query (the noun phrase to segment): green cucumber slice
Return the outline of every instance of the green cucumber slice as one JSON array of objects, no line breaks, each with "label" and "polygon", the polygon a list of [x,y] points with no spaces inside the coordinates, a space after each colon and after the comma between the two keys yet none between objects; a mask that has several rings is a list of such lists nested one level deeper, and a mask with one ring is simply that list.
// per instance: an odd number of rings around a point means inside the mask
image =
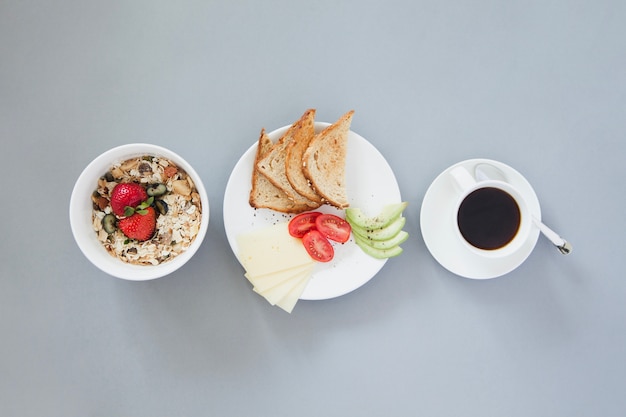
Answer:
[{"label": "green cucumber slice", "polygon": [[409,202],[402,202],[400,203],[390,204],[384,207],[379,214],[373,217],[368,217],[358,208],[347,208],[345,211],[346,218],[351,224],[367,230],[374,229],[380,229],[386,227],[398,218],[407,206]]},{"label": "green cucumber slice", "polygon": [[378,259],[385,259],[398,256],[404,251],[400,246],[396,246],[386,249],[378,249],[373,247],[368,244],[368,242],[358,235],[355,234],[354,237],[356,244],[368,255]]},{"label": "green cucumber slice", "polygon": [[359,238],[363,239],[368,245],[375,249],[390,249],[403,243],[407,240],[409,236],[408,232],[402,230],[390,239],[384,240],[371,240],[366,237],[359,235]]},{"label": "green cucumber slice", "polygon": [[406,217],[401,216],[383,228],[373,229],[366,229],[359,226],[351,223],[352,230],[353,232],[368,240],[381,241],[389,240],[394,237],[402,230],[406,223]]}]

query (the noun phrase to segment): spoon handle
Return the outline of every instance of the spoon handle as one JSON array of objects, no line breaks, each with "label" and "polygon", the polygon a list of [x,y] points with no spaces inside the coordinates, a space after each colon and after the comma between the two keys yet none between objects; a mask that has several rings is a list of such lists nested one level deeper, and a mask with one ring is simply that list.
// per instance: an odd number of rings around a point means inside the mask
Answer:
[{"label": "spoon handle", "polygon": [[534,222],[540,230],[559,250],[563,254],[570,254],[573,248],[571,244],[561,237],[538,219],[533,217]]}]

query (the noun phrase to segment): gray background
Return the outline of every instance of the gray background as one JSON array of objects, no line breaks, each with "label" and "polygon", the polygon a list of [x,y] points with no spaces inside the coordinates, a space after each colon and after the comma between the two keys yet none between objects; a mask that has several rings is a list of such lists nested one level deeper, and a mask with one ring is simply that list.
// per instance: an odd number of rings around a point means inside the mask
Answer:
[{"label": "gray background", "polygon": [[[388,1],[384,2],[292,1],[0,1],[0,121],[2,186],[0,275],[0,416],[204,416],[209,415],[360,416],[626,416],[626,309],[624,185],[623,163],[626,147],[626,3],[618,0],[560,1]],[[253,294],[226,241],[222,217],[222,198],[228,177],[238,158],[256,139],[261,126],[270,130],[289,124],[310,106],[318,109],[318,120],[332,121],[349,109],[357,110],[352,127],[380,150],[395,171],[407,208],[409,239],[402,257],[391,260],[371,282],[348,295],[328,301],[301,301],[290,316]],[[185,157],[202,176],[211,202],[211,223],[202,247],[188,264],[167,278],[140,283],[112,278],[93,267],[76,247],[68,223],[68,202],[75,179],[94,157],[113,146],[140,141],[166,146]],[[544,220],[576,245],[573,254],[564,258],[543,237],[525,264],[500,279],[479,281],[460,278],[444,270],[428,253],[419,229],[419,209],[428,184],[448,165],[474,156],[498,159],[524,173],[539,195]]]}]

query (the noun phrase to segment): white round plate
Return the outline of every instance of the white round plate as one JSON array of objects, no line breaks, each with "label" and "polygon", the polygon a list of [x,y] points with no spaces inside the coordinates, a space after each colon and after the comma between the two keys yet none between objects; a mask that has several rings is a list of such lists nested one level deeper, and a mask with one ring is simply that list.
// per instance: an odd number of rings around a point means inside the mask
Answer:
[{"label": "white round plate", "polygon": [[455,235],[452,219],[454,215],[453,211],[458,192],[449,173],[455,167],[463,165],[472,173],[476,165],[483,163],[491,164],[503,171],[507,181],[520,190],[529,205],[530,211],[537,219],[541,220],[541,211],[539,202],[531,185],[518,171],[503,163],[486,159],[472,159],[457,163],[443,171],[433,182],[425,194],[420,213],[420,226],[425,243],[431,254],[443,267],[460,276],[475,279],[487,279],[501,276],[512,271],[525,261],[535,247],[540,231],[535,227],[531,232],[528,239],[520,250],[508,256],[501,258],[486,259],[468,249]]},{"label": "white round plate", "polygon": [[[348,139],[348,148],[346,160],[346,189],[349,199],[350,206],[360,208],[366,213],[377,214],[385,205],[401,202],[401,196],[394,173],[385,159],[376,148],[360,135],[350,131]],[[365,254],[351,239],[344,244],[333,243],[336,255],[329,263],[316,263],[310,282],[299,299],[307,300],[319,300],[337,297],[353,291],[366,283],[383,267],[386,261],[373,258]],[[266,209],[254,209],[249,204],[252,170],[257,147],[256,141],[243,155],[236,164],[231,174],[225,190],[223,213],[225,229],[228,241],[236,257],[238,253],[237,236],[255,229],[290,220],[293,216]],[[286,126],[269,133],[269,137],[275,142],[283,135],[290,126]],[[323,206],[316,210],[343,216],[343,212],[328,206]],[[316,121],[315,128],[317,133],[330,124]]]}]

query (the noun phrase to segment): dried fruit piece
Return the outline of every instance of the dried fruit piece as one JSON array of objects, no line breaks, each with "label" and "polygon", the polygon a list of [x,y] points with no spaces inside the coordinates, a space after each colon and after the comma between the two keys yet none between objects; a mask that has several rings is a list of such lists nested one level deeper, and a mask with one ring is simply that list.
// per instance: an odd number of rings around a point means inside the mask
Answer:
[{"label": "dried fruit piece", "polygon": [[96,190],[92,195],[92,201],[97,208],[101,211],[105,211],[104,210],[109,204],[109,200],[105,197],[101,196]]},{"label": "dried fruit piece", "polygon": [[152,172],[152,168],[150,164],[146,162],[144,162],[140,164],[139,163],[138,170],[140,174],[145,174],[150,173]]},{"label": "dried fruit piece", "polygon": [[175,166],[169,165],[164,168],[164,175],[168,178],[170,178],[174,176],[178,171],[177,167]]}]

